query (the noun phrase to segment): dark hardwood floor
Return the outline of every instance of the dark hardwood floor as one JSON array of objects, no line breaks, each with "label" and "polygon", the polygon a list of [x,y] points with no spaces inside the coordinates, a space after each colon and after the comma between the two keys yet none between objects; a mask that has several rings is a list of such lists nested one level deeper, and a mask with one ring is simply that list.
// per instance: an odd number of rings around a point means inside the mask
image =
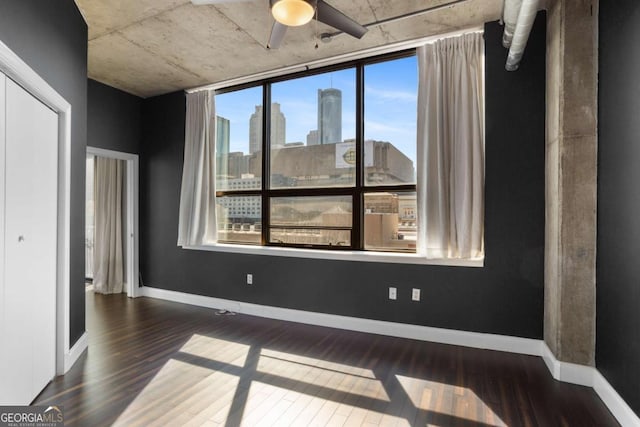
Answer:
[{"label": "dark hardwood floor", "polygon": [[64,406],[66,426],[165,426],[199,425],[214,426],[261,425],[398,426],[617,426],[616,421],[591,389],[558,382],[552,379],[540,358],[331,329],[241,315],[218,315],[212,310],[146,298],[128,299],[123,295],[102,296],[87,292],[89,348],[67,375],[56,378],[38,397],[36,404]]}]

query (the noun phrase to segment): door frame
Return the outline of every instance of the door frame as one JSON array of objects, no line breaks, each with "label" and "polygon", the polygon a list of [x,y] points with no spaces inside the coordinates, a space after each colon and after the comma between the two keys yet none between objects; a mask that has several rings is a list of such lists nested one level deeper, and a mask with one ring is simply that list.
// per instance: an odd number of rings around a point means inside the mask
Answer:
[{"label": "door frame", "polygon": [[57,253],[56,300],[56,374],[63,374],[67,372],[87,347],[88,339],[86,332],[71,346],[70,341],[70,225],[71,203],[71,127],[72,113],[71,104],[54,89],[27,64],[7,46],[0,39],[0,71],[50,108],[58,115],[58,172]]},{"label": "door frame", "polygon": [[138,284],[139,270],[138,212],[139,172],[139,155],[88,146],[86,150],[87,154],[100,157],[122,160],[126,162],[126,178],[125,189],[126,205],[125,220],[127,228],[125,268],[125,279],[127,296],[133,298],[140,296],[140,292]]}]

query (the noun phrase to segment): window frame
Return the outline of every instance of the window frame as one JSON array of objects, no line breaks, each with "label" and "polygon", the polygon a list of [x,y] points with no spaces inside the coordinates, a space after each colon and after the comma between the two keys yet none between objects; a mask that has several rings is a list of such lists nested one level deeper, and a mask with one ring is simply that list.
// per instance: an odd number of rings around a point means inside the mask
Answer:
[{"label": "window frame", "polygon": [[[221,94],[262,86],[262,155],[261,188],[242,190],[215,190],[216,197],[241,196],[261,196],[261,236],[260,243],[242,243],[230,241],[218,241],[224,245],[259,247],[268,247],[355,252],[371,252],[391,254],[416,255],[416,250],[403,250],[373,251],[365,248],[365,217],[364,200],[366,194],[381,193],[408,193],[417,191],[417,184],[366,185],[364,163],[365,107],[364,103],[365,93],[365,67],[369,65],[417,56],[417,48],[411,48],[353,60],[236,85],[215,89],[214,96]],[[355,113],[356,127],[355,141],[356,159],[355,182],[351,187],[333,187],[271,188],[271,97],[271,85],[295,79],[343,70],[351,68],[355,69],[356,79],[356,109]],[[307,196],[350,196],[352,201],[351,239],[349,245],[296,244],[270,241],[270,228],[281,229],[288,227],[271,225],[271,199],[278,197],[303,197]],[[336,229],[341,227],[310,226],[314,229]],[[305,227],[291,226],[292,230]]]}]

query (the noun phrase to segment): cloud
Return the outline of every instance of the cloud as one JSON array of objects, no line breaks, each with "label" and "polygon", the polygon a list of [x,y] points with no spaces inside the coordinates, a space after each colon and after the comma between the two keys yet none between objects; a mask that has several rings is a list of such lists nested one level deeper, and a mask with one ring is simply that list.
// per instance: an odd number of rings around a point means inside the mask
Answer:
[{"label": "cloud", "polygon": [[395,90],[381,89],[369,86],[365,86],[365,96],[370,96],[387,101],[410,102],[415,103],[417,99],[417,93],[407,91]]},{"label": "cloud", "polygon": [[387,134],[392,133],[402,135],[415,135],[415,124],[412,126],[393,126],[383,123],[369,120],[365,122],[365,127],[368,134],[375,133],[383,133]]}]

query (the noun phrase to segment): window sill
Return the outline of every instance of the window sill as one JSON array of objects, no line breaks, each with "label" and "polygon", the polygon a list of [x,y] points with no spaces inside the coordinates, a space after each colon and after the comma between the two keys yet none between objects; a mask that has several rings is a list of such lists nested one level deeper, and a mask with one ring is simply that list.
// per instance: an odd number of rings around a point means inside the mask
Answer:
[{"label": "window sill", "polygon": [[183,249],[244,254],[289,257],[307,258],[329,260],[352,261],[409,264],[447,266],[474,267],[484,267],[484,258],[464,259],[428,259],[416,254],[364,251],[335,251],[316,249],[303,249],[227,244],[218,243],[216,244],[197,246],[183,246]]}]

